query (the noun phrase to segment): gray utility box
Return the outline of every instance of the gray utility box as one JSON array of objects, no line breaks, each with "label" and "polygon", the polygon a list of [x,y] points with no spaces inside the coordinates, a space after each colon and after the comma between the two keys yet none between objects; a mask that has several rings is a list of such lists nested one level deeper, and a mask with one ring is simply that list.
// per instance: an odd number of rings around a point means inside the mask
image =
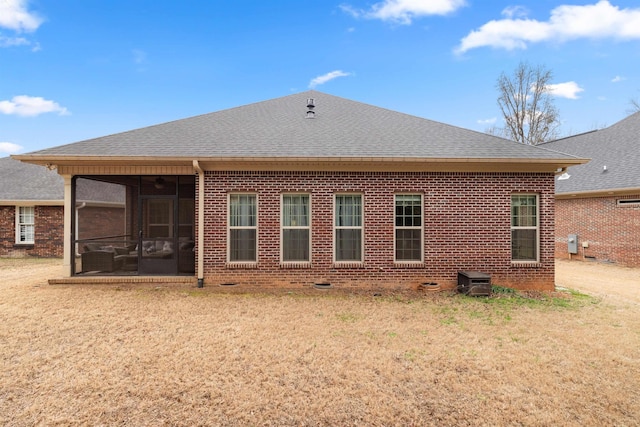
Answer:
[{"label": "gray utility box", "polygon": [[491,277],[489,274],[473,271],[458,271],[458,291],[461,293],[472,296],[490,296],[491,292]]},{"label": "gray utility box", "polygon": [[569,234],[568,237],[568,253],[573,254],[577,254],[578,252],[578,236],[575,234]]}]

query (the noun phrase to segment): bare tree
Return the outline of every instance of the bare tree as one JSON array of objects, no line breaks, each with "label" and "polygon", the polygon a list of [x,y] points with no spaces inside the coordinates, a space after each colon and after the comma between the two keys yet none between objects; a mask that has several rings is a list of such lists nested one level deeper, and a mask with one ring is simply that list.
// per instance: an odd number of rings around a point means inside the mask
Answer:
[{"label": "bare tree", "polygon": [[637,98],[633,98],[629,100],[630,108],[626,112],[630,115],[635,113],[640,112],[640,102]]},{"label": "bare tree", "polygon": [[508,138],[520,143],[531,145],[535,145],[558,138],[560,124],[559,113],[554,104],[552,95],[549,88],[552,72],[541,66],[533,67],[527,63],[521,62],[515,70],[511,77],[502,72],[496,84],[499,94],[497,101],[502,112],[505,124],[504,128],[494,127],[487,132]]}]

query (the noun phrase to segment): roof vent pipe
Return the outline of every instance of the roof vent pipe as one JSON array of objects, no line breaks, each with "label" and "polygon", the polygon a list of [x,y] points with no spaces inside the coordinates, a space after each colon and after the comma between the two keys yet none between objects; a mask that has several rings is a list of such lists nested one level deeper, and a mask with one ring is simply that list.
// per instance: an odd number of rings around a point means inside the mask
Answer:
[{"label": "roof vent pipe", "polygon": [[307,109],[306,117],[307,119],[311,119],[315,117],[315,113],[313,110],[315,107],[315,102],[314,98],[308,98],[307,101],[307,105],[308,111]]}]

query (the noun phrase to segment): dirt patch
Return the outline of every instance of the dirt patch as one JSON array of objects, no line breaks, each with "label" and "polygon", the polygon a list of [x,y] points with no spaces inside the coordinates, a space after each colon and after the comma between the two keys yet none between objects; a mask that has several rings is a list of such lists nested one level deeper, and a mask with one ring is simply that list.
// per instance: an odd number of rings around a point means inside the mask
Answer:
[{"label": "dirt patch", "polygon": [[315,294],[228,294],[193,288],[97,286],[47,286],[46,278],[58,273],[59,260],[13,265],[0,261],[0,424],[12,426],[41,425],[367,425],[427,425],[450,426],[493,425],[635,425],[640,417],[640,334],[639,307],[619,299],[591,298],[568,292],[553,296],[472,298],[442,293],[435,295],[351,295],[319,291]]},{"label": "dirt patch", "polygon": [[640,269],[629,268],[610,264],[578,261],[556,260],[556,285],[577,290],[608,300],[614,300],[618,303],[627,302],[640,304]]}]

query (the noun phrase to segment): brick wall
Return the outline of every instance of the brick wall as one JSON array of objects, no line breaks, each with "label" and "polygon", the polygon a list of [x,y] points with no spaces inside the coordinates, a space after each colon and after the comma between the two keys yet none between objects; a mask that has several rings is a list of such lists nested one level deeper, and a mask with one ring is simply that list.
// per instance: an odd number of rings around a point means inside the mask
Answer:
[{"label": "brick wall", "polygon": [[[578,198],[556,200],[556,257],[565,259],[569,258],[581,260],[589,259],[591,260],[613,262],[630,267],[640,267],[640,205],[619,205],[617,200],[640,200],[640,194],[620,197]],[[578,254],[570,256],[567,242],[569,234],[578,234]],[[584,242],[588,242],[588,248],[582,247]]]},{"label": "brick wall", "polygon": [[87,206],[78,210],[78,239],[86,239],[110,236],[122,236],[126,234],[127,230],[125,222],[125,209],[122,207],[103,207]]},{"label": "brick wall", "polygon": [[[296,173],[206,172],[205,233],[205,284],[233,283],[248,287],[276,287],[295,288],[311,286],[315,283],[330,283],[335,287],[384,288],[416,288],[422,282],[436,282],[445,287],[455,287],[459,270],[475,270],[492,274],[492,283],[523,289],[553,290],[554,286],[554,182],[552,174],[519,173],[326,173],[304,172]],[[312,267],[288,268],[280,265],[280,195],[287,192],[302,192],[311,194],[312,226]],[[226,263],[227,215],[227,195],[231,192],[250,192],[258,194],[258,262],[252,269]],[[362,193],[364,205],[364,263],[360,265],[340,266],[333,263],[333,196],[341,192]],[[394,263],[394,194],[407,192],[424,194],[424,264],[406,267]],[[540,263],[521,266],[511,264],[510,210],[511,194],[518,192],[540,194]]]},{"label": "brick wall", "polygon": [[15,215],[16,211],[15,206],[0,206],[0,256],[15,256],[62,257],[63,253],[64,218],[62,206],[35,206],[35,243],[32,245],[16,245],[15,240]]}]

